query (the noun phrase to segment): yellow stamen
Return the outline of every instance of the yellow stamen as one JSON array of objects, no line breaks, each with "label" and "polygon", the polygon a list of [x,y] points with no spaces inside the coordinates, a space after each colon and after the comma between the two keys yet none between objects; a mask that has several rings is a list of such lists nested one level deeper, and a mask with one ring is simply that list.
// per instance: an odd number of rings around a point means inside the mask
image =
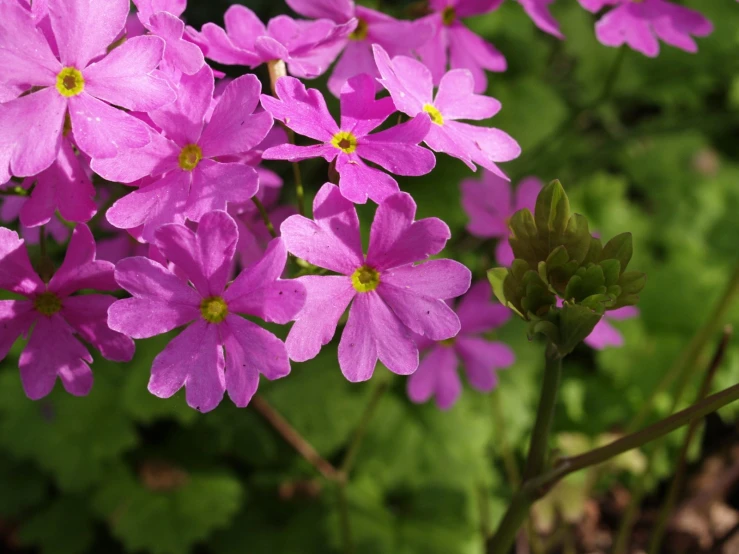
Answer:
[{"label": "yellow stamen", "polygon": [[63,96],[70,97],[76,96],[83,92],[85,85],[85,81],[83,75],[78,69],[71,67],[66,67],[57,75],[56,84],[57,91]]},{"label": "yellow stamen", "polygon": [[447,6],[442,12],[442,21],[445,26],[449,26],[453,24],[456,20],[456,14],[454,6]]},{"label": "yellow stamen", "polygon": [[351,278],[352,284],[356,291],[363,293],[372,291],[376,289],[380,282],[380,273],[373,268],[365,265],[360,267],[352,274]]},{"label": "yellow stamen", "polygon": [[357,150],[357,138],[350,132],[344,131],[340,131],[335,134],[331,141],[331,144],[338,149],[342,150],[345,153],[350,154]]},{"label": "yellow stamen", "polygon": [[442,127],[444,123],[444,118],[441,112],[434,106],[430,104],[424,104],[423,111],[429,114],[432,122]]},{"label": "yellow stamen", "polygon": [[189,144],[182,149],[179,155],[178,160],[180,168],[186,171],[193,171],[202,159],[202,150],[197,144]]},{"label": "yellow stamen", "polygon": [[218,324],[224,320],[228,314],[228,306],[222,297],[218,296],[214,296],[203,299],[200,306],[200,310],[203,318],[210,323]]},{"label": "yellow stamen", "polygon": [[366,39],[368,35],[368,22],[362,18],[358,18],[358,22],[356,27],[354,31],[349,35],[349,40],[361,41]]},{"label": "yellow stamen", "polygon": [[62,307],[61,299],[55,294],[51,292],[45,292],[38,295],[34,300],[34,309],[45,316],[50,317],[60,311]]}]

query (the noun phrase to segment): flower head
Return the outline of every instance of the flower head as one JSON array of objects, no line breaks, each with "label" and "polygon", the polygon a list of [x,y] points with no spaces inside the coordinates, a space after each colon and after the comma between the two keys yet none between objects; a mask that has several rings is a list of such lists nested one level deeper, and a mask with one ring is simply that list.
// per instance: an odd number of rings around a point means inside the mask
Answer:
[{"label": "flower head", "polygon": [[502,107],[495,98],[475,94],[472,74],[467,69],[455,69],[444,74],[434,98],[432,77],[428,68],[417,60],[403,56],[392,58],[379,46],[373,46],[377,66],[382,77],[380,82],[390,93],[396,107],[402,112],[413,117],[426,112],[433,122],[424,141],[433,151],[446,153],[461,160],[475,171],[478,164],[501,176],[506,177],[495,163],[515,159],[520,153],[520,148],[516,141],[499,129],[475,126],[459,122],[460,119],[481,120],[494,116]]},{"label": "flower head", "polygon": [[118,263],[115,273],[116,282],[134,297],[113,303],[109,311],[110,327],[135,338],[147,338],[167,332],[184,325],[188,326],[154,359],[149,386],[150,393],[160,397],[170,397],[184,386],[188,405],[203,412],[211,411],[219,404],[226,390],[236,406],[245,407],[256,391],[260,374],[272,380],[289,374],[290,366],[284,343],[271,333],[236,314],[247,314],[269,321],[283,324],[293,319],[305,301],[305,290],[300,283],[280,279],[288,254],[281,239],[272,240],[263,258],[239,275],[228,285],[238,237],[237,225],[226,212],[215,211],[202,216],[196,232],[181,224],[165,224],[156,233],[155,244],[162,254],[185,275],[185,280],[158,263],[143,257],[128,258]]},{"label": "flower head", "polygon": [[29,340],[20,357],[19,366],[23,388],[29,398],[38,400],[51,392],[58,376],[67,392],[76,395],[86,395],[92,387],[93,377],[89,365],[93,359],[78,337],[93,345],[107,359],[115,361],[130,361],[135,347],[129,338],[109,328],[106,321],[108,307],[116,300],[112,296],[101,294],[72,295],[83,288],[109,292],[118,288],[113,278],[114,267],[111,263],[95,260],[95,243],[89,228],[78,224],[69,243],[65,260],[48,283],[43,282],[32,268],[23,242],[15,232],[0,227],[0,288],[25,297],[24,300],[0,300],[0,359],[5,358],[18,336],[30,334]]},{"label": "flower head", "polygon": [[432,152],[418,145],[428,133],[431,124],[428,115],[424,113],[407,122],[373,134],[369,133],[382,124],[396,109],[391,98],[375,99],[375,87],[370,76],[363,74],[349,80],[341,92],[341,122],[338,126],[329,112],[322,94],[317,89],[307,89],[297,78],[283,77],[278,80],[276,88],[277,98],[262,95],[262,106],[277,119],[296,132],[321,142],[310,146],[282,145],[266,149],[263,158],[296,161],[322,156],[326,161],[335,161],[341,192],[348,200],[363,204],[369,198],[379,203],[399,190],[398,184],[390,175],[365,164],[364,159],[372,162],[395,174],[409,176],[423,175],[431,171],[435,165],[435,158]]},{"label": "flower head", "polygon": [[697,52],[697,46],[692,36],[704,37],[713,31],[713,24],[697,11],[662,0],[579,0],[582,7],[594,13],[607,6],[615,6],[596,22],[596,34],[599,41],[604,45],[617,47],[626,44],[633,49],[649,57],[656,57],[659,52],[659,40],[688,52]]},{"label": "flower head", "polygon": [[366,256],[362,251],[358,217],[353,204],[343,197],[335,185],[326,183],[313,201],[314,220],[297,215],[287,219],[281,226],[282,237],[291,253],[317,266],[338,273],[334,276],[305,276],[298,279],[307,289],[307,300],[285,342],[291,359],[303,361],[313,358],[333,336],[340,318],[350,304],[348,320],[339,344],[339,365],[345,377],[353,383],[371,378],[378,359],[392,372],[407,375],[418,368],[418,349],[413,339],[413,332],[437,341],[452,338],[460,331],[459,318],[443,300],[460,296],[469,288],[471,272],[458,262],[444,259],[413,265],[441,251],[450,235],[448,227],[438,218],[429,218],[414,222],[416,206],[409,194],[395,193],[379,205],[371,229],[369,246]]},{"label": "flower head", "polygon": [[427,351],[417,370],[409,379],[407,385],[409,398],[415,403],[423,403],[434,397],[439,408],[443,410],[451,408],[461,393],[461,382],[456,368],[461,364],[472,387],[483,392],[490,392],[497,384],[496,370],[508,367],[515,361],[515,356],[511,348],[501,342],[487,340],[482,335],[503,325],[513,315],[508,308],[491,302],[492,291],[488,281],[477,282],[460,301],[456,311],[461,323],[461,330],[454,339],[432,342],[422,337],[418,340],[419,348]]}]

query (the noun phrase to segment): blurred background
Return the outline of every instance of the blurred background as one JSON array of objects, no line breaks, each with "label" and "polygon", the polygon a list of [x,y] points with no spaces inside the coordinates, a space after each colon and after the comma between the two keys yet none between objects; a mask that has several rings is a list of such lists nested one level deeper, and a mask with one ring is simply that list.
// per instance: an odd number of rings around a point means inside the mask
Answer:
[{"label": "blurred background", "polygon": [[[535,411],[543,365],[543,344],[527,341],[524,323],[513,320],[490,336],[513,348],[517,361],[499,375],[498,388],[486,395],[466,387],[457,405],[444,413],[432,403],[417,406],[407,399],[405,380],[379,366],[371,382],[354,385],[342,378],[336,359],[336,339],[310,362],[295,365],[289,378],[260,384],[261,395],[330,463],[340,465],[377,386],[388,386],[367,426],[346,491],[347,512],[341,512],[336,485],[322,478],[253,408],[238,410],[228,400],[205,416],[187,407],[183,395],[160,401],[145,390],[152,359],[172,337],[138,341],[135,360],[126,365],[95,358],[95,386],[87,398],[73,398],[57,388],[47,399],[32,403],[22,392],[16,363],[22,343],[0,365],[0,551],[13,553],[318,554],[342,552],[340,514],[348,512],[356,554],[482,554],[485,536],[495,527],[518,480]],[[723,325],[739,326],[738,280],[739,244],[739,6],[732,0],[693,0],[678,2],[700,10],[716,25],[712,36],[698,40],[699,54],[689,54],[663,45],[657,59],[601,46],[594,37],[594,17],[572,0],[560,0],[551,7],[567,39],[562,42],[537,30],[516,1],[507,0],[499,10],[467,23],[507,56],[509,71],[491,75],[488,93],[502,101],[503,110],[489,123],[513,135],[524,149],[520,159],[502,166],[516,184],[526,176],[562,180],[575,210],[585,215],[604,239],[631,230],[635,253],[630,267],[649,274],[637,318],[612,323],[623,336],[624,345],[596,351],[583,344],[565,360],[564,379],[555,422],[555,441],[563,454],[575,454],[693,403]],[[571,476],[537,505],[517,552],[537,554],[613,552],[646,552],[683,442],[684,430],[651,448],[636,451],[601,468]],[[670,517],[663,553],[739,553],[739,432],[739,402],[709,416],[689,450],[687,478]],[[454,232],[445,254],[466,263],[480,280],[494,263],[495,243],[467,235],[458,183],[474,175],[459,161],[439,155],[437,169],[428,176],[400,182],[419,204],[419,217],[440,216]],[[198,30],[207,20],[222,25],[226,0],[190,0],[185,19]],[[739,382],[739,337],[735,334],[711,387],[717,391]],[[309,198],[327,178],[323,161],[302,164]],[[290,9],[280,0],[242,1],[266,20]],[[273,164],[285,179],[283,202],[295,202],[289,166]],[[414,12],[412,4],[383,2],[381,8],[403,18]],[[359,210],[365,222],[371,221],[372,206]],[[310,85],[325,91],[325,76]],[[233,76],[241,69],[219,67]]]}]

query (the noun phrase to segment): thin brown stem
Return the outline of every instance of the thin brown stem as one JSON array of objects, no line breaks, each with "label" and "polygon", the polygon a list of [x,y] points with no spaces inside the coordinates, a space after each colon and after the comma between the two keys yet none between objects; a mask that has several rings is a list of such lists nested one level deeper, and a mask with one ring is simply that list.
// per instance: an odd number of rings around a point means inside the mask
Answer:
[{"label": "thin brown stem", "polygon": [[275,228],[270,219],[269,215],[261,201],[255,196],[251,198],[259,212],[268,231],[273,238],[277,238],[278,234],[275,229]]}]

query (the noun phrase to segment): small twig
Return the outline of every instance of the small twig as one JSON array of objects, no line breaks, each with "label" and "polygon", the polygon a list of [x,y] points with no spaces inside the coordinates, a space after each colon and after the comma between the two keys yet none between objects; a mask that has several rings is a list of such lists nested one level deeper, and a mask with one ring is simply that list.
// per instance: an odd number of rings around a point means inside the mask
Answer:
[{"label": "small twig", "polygon": [[278,234],[275,229],[275,228],[270,219],[269,215],[264,206],[259,199],[253,195],[252,200],[259,212],[268,231],[273,238],[277,238]]}]

